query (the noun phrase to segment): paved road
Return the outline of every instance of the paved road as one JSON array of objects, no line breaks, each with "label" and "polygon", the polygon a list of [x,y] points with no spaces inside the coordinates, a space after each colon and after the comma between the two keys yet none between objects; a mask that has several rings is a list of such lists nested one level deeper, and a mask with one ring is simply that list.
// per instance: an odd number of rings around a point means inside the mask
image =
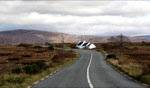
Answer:
[{"label": "paved road", "polygon": [[131,80],[123,76],[108,65],[104,59],[104,56],[100,53],[95,51],[85,50],[76,50],[81,53],[81,56],[75,63],[68,67],[61,70],[52,76],[51,76],[48,78],[33,86],[31,87],[34,88],[71,88],[77,87],[80,88],[86,88],[84,87],[93,88],[146,88],[146,87]]}]

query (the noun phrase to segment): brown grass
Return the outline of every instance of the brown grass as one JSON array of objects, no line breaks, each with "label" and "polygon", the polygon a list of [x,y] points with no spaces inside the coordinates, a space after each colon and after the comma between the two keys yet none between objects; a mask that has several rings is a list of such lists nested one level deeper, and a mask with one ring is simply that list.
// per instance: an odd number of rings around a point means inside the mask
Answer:
[{"label": "brown grass", "polygon": [[139,81],[146,83],[150,85],[150,75],[149,77],[150,73],[150,46],[148,44],[150,43],[145,44],[141,43],[133,43],[123,47],[123,53],[121,59],[120,56],[119,46],[118,46],[114,44],[104,43],[106,44],[100,44],[98,45],[102,47],[100,48],[109,54],[112,53],[116,55],[120,59],[118,60],[112,59],[108,59],[108,61],[114,65],[116,67],[125,73],[134,78],[138,80]]},{"label": "brown grass", "polygon": [[[53,72],[63,67],[72,63],[76,60],[78,54],[71,50],[63,52],[61,48],[61,47],[57,50],[55,52],[51,49],[48,47],[43,48],[38,45],[17,46],[18,45],[3,45],[5,46],[0,46],[0,82],[0,87],[3,88],[23,88],[32,83]],[[43,69],[40,73],[34,74],[28,74],[23,71],[22,73],[18,74],[12,74],[11,72],[12,68],[16,67],[20,67],[22,69],[30,63],[36,62],[37,61],[41,61],[45,63],[46,67],[49,67],[45,69]],[[57,45],[60,46],[61,44]]]},{"label": "brown grass", "polygon": [[[67,50],[66,52],[66,53],[62,53],[64,52],[60,49],[55,52],[47,47],[44,48],[40,47],[42,45],[31,45],[24,44],[20,45],[6,45],[0,46],[0,73],[10,73],[10,69],[13,67],[19,67],[17,66],[21,67],[28,63],[37,61],[42,60],[49,66],[61,64],[65,58],[68,58],[76,56],[73,51],[69,51],[69,53],[68,55],[67,51],[68,52]],[[61,46],[61,44],[57,44],[56,47]],[[52,60],[53,58],[54,62]],[[56,61],[61,61],[59,62]]]}]

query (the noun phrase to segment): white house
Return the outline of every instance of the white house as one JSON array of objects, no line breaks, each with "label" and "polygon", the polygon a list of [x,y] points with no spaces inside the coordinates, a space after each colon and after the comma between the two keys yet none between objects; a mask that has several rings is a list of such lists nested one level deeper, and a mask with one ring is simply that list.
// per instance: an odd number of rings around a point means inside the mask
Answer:
[{"label": "white house", "polygon": [[76,46],[77,47],[80,49],[86,48],[91,49],[96,48],[96,46],[92,43],[86,43],[86,41],[79,41]]}]

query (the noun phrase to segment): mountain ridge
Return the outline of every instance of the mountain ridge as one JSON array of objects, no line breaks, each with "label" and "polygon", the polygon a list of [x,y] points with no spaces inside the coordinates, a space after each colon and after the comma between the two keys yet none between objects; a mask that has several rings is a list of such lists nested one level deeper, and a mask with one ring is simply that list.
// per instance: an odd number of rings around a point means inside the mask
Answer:
[{"label": "mountain ridge", "polygon": [[[40,43],[44,44],[45,42],[52,43],[61,43],[62,39],[62,33],[60,32],[53,32],[37,30],[29,29],[16,29],[14,30],[1,31],[0,34],[0,44],[12,44],[27,43],[32,44],[36,43]],[[98,36],[86,35],[82,35],[82,39],[88,42],[92,42],[97,43],[97,42],[104,43],[109,41],[107,39],[111,36]],[[65,43],[77,43],[80,39],[81,41],[81,36],[79,35],[63,33]],[[146,41],[150,42],[150,35],[145,35],[149,37],[144,38],[146,37],[143,36],[138,36],[130,37],[128,38],[132,41],[130,42],[137,42]]]}]

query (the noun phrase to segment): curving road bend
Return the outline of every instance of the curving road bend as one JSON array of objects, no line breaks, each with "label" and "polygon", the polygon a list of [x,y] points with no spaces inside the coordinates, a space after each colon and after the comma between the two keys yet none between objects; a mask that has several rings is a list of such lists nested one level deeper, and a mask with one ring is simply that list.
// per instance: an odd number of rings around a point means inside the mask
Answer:
[{"label": "curving road bend", "polygon": [[58,72],[46,79],[38,83],[39,84],[32,85],[32,88],[75,88],[73,87],[82,88],[119,88],[149,88],[133,81],[128,78],[123,76],[115,70],[109,65],[108,65],[104,59],[104,57],[101,53],[91,50],[76,50],[76,51],[81,53],[81,55],[79,59],[73,64],[71,66],[64,68]]}]

